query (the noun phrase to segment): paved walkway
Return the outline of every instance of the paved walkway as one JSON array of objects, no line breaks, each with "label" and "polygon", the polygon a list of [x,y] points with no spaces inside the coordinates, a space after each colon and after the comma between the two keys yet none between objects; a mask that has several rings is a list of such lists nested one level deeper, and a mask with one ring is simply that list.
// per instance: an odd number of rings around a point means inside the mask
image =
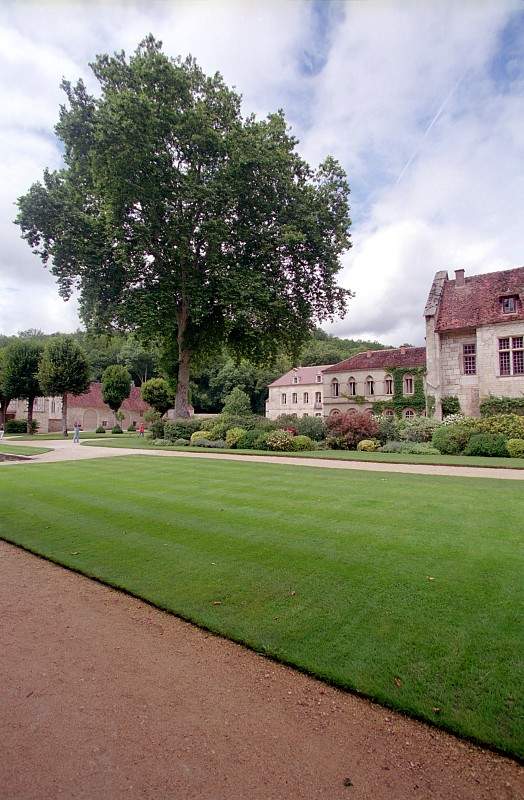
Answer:
[{"label": "paved walkway", "polygon": [[517,764],[430,727],[333,688],[197,628],[157,609],[0,541],[0,672],[2,676],[0,698],[0,795],[11,800],[235,800],[518,800],[524,797],[524,771]]},{"label": "paved walkway", "polygon": [[[154,449],[96,447],[74,444],[71,439],[41,442],[42,446],[53,448],[52,452],[33,457],[27,462],[32,464],[85,459],[143,455],[158,457],[202,458],[219,460],[248,461],[252,463],[268,463],[320,468],[370,471],[375,472],[388,472],[442,476],[489,478],[512,480],[524,480],[524,470],[483,467],[442,466],[419,464],[394,464],[390,463],[274,456],[253,456],[204,452],[200,453]],[[2,466],[19,464],[23,462],[2,462]],[[14,440],[10,444],[17,444]]]}]

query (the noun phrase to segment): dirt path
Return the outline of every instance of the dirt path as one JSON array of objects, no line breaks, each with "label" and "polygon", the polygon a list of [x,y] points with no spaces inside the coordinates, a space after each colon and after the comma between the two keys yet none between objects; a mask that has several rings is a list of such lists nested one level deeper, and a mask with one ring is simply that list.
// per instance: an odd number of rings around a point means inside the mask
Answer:
[{"label": "dirt path", "polygon": [[[133,455],[145,455],[159,457],[201,458],[221,460],[246,461],[254,463],[268,463],[321,468],[389,472],[443,476],[491,478],[513,480],[524,480],[524,470],[486,467],[463,467],[416,464],[399,464],[379,462],[370,462],[276,456],[254,456],[203,452],[201,453],[150,449],[98,447],[94,446],[74,445],[71,440],[54,440],[46,443],[53,451],[37,456],[31,457],[30,461],[23,462],[33,464],[72,460],[113,457]],[[2,463],[2,466],[13,466],[22,462],[8,461]]]},{"label": "dirt path", "polygon": [[360,699],[331,688],[105,587],[0,541],[0,754],[0,796],[5,800],[121,800],[375,800],[519,800],[524,797],[524,771],[517,764]]}]

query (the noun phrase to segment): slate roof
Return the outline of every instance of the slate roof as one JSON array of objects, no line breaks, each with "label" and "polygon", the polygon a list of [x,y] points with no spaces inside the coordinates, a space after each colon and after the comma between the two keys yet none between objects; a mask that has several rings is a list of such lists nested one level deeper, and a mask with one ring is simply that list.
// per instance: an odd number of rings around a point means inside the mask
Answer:
[{"label": "slate roof", "polygon": [[[524,320],[524,266],[519,268],[465,277],[463,285],[458,285],[456,280],[444,280],[437,314],[436,331],[449,331],[476,327],[489,324]],[[516,314],[502,313],[501,297],[515,295],[519,297]]]},{"label": "slate roof", "polygon": [[[80,395],[68,395],[68,408],[98,408],[110,411],[109,407],[103,402],[102,396],[101,383],[97,382],[92,382],[86,392]],[[139,387],[132,386],[129,397],[123,401],[121,408],[122,411],[144,412],[150,409],[150,406],[142,400]]]},{"label": "slate roof", "polygon": [[317,375],[331,365],[315,365],[317,366],[300,367],[291,369],[283,375],[272,382],[269,386],[289,386],[293,385],[293,378],[298,377],[299,379],[298,384],[315,384]]},{"label": "slate roof", "polygon": [[413,368],[426,366],[426,347],[401,347],[398,348],[369,351],[357,354],[324,370],[324,373],[331,373],[361,370],[369,370],[379,368],[389,369],[395,367]]}]

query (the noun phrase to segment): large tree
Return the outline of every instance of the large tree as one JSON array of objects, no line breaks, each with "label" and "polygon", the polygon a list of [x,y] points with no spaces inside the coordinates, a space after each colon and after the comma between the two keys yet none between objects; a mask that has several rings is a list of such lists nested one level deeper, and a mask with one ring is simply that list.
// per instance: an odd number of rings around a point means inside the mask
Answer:
[{"label": "large tree", "polygon": [[43,393],[39,383],[38,376],[39,363],[43,352],[43,344],[28,338],[13,341],[6,349],[3,372],[3,385],[5,395],[12,398],[25,399],[27,403],[27,433],[33,434],[33,412],[34,400]]},{"label": "large tree", "polygon": [[67,437],[67,393],[80,394],[88,388],[90,380],[90,370],[86,355],[78,344],[70,336],[51,338],[45,346],[38,373],[39,382],[44,393],[51,396],[60,395],[62,399],[62,425],[63,435]]},{"label": "large tree", "polygon": [[64,146],[65,168],[45,174],[19,201],[18,221],[24,238],[45,263],[50,262],[64,299],[79,288],[82,318],[87,325],[130,331],[177,353],[176,415],[187,416],[190,366],[224,343],[234,354],[262,362],[283,348],[295,352],[317,322],[343,313],[350,293],[335,284],[342,252],[349,247],[348,183],[342,167],[330,156],[314,171],[299,155],[281,110],[262,120],[240,115],[241,97],[217,74],[206,76],[193,59],[169,59],[150,35],[128,60],[124,53],[98,56],[91,68],[101,87],[98,97],[89,95],[83,82],[63,84],[68,103],[62,107],[56,131]]},{"label": "large tree", "polygon": [[125,399],[129,398],[131,383],[131,377],[127,369],[122,365],[113,365],[106,368],[102,376],[101,384],[103,401],[107,404],[116,415]]}]

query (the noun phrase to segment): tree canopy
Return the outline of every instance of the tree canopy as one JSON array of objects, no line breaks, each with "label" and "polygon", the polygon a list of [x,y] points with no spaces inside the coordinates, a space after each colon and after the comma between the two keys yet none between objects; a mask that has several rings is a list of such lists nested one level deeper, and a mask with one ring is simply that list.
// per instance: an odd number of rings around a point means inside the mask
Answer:
[{"label": "tree canopy", "polygon": [[142,384],[141,391],[142,399],[151,406],[154,410],[163,415],[172,407],[173,401],[173,394],[167,381],[162,378],[152,378]]},{"label": "tree canopy", "polygon": [[79,289],[82,318],[88,326],[133,331],[144,341],[158,341],[164,350],[175,349],[177,360],[176,414],[187,416],[190,367],[225,344],[233,354],[260,362],[283,350],[295,353],[317,322],[344,313],[350,292],[336,285],[341,253],[350,246],[347,177],[338,163],[329,156],[315,171],[296,153],[297,140],[291,135],[281,110],[262,120],[240,114],[240,96],[225,84],[219,73],[207,77],[193,59],[169,58],[150,35],[129,59],[122,53],[98,56],[91,68],[100,85],[100,96],[89,95],[83,82],[62,84],[67,96],[56,130],[64,146],[64,169],[44,173],[43,182],[34,184],[19,201],[18,223],[26,240],[57,278],[64,299]]},{"label": "tree canopy", "polygon": [[33,433],[32,421],[34,400],[42,393],[38,378],[39,363],[43,350],[42,344],[35,340],[22,338],[9,344],[5,350],[3,370],[3,392],[6,397],[23,399],[27,400],[28,407],[27,420],[27,433]]},{"label": "tree canopy", "polygon": [[64,435],[67,436],[67,393],[80,394],[89,388],[90,378],[90,370],[86,355],[72,337],[53,337],[46,343],[39,366],[38,377],[42,392],[48,396],[62,396],[62,427]]},{"label": "tree canopy", "polygon": [[131,381],[131,377],[127,369],[122,365],[113,365],[106,368],[102,376],[102,393],[103,401],[111,408],[113,412],[117,413],[124,400],[128,398],[130,391]]}]

